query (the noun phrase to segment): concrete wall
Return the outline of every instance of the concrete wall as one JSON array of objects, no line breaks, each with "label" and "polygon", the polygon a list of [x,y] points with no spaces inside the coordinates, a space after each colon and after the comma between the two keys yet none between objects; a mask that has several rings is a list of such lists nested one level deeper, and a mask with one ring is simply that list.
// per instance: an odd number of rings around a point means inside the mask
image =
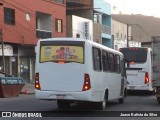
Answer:
[{"label": "concrete wall", "polygon": [[[126,40],[127,32],[127,24],[117,21],[113,19],[112,20],[112,25],[111,34],[114,35],[114,39],[119,40]],[[131,36],[131,30],[129,30],[128,35],[129,36]]]},{"label": "concrete wall", "polygon": [[101,30],[102,32],[102,28],[101,24],[93,23],[93,33],[94,37],[93,35],[93,41],[97,42],[98,43],[102,44],[102,38],[101,33],[102,35]]},{"label": "concrete wall", "polygon": [[73,15],[72,18],[72,28],[73,34],[72,32],[72,37],[77,37],[77,34],[79,34],[80,38],[85,38],[85,34],[84,25],[85,22],[88,22],[89,27],[88,25],[89,29],[88,30],[89,40],[92,40],[93,42],[93,24],[92,20],[87,19],[76,16]]},{"label": "concrete wall", "polygon": [[73,15],[77,16],[88,19],[92,20],[93,18],[93,11],[91,10],[71,10],[73,11],[69,10],[71,11],[67,11],[67,15]]},{"label": "concrete wall", "polygon": [[72,15],[67,15],[66,19],[67,19],[66,29],[66,33],[67,37],[72,37],[73,32],[72,29]]},{"label": "concrete wall", "polygon": [[[114,45],[114,49],[119,50],[119,48],[123,47],[127,47],[127,24],[123,23],[119,21],[117,21],[113,19],[112,20],[112,26],[111,33],[114,37],[113,41]],[[141,45],[141,43],[140,42],[132,41],[131,36],[132,36],[131,33],[131,27],[129,27],[128,34],[129,46],[132,47],[140,47]]]}]

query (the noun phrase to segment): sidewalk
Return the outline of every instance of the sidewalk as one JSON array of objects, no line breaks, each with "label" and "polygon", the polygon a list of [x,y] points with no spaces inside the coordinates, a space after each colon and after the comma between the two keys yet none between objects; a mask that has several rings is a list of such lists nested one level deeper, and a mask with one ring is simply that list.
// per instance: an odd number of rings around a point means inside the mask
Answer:
[{"label": "sidewalk", "polygon": [[21,89],[21,94],[35,94],[35,84],[31,83],[26,83],[22,90]]}]

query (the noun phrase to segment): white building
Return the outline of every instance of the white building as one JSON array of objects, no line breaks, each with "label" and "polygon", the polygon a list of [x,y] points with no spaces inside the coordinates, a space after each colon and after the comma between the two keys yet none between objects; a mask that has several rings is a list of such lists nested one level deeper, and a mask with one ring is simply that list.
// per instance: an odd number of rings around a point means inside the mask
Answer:
[{"label": "white building", "polygon": [[[113,43],[113,48],[117,50],[119,50],[119,48],[123,47],[127,47],[127,24],[121,22],[116,20],[112,19],[112,27],[111,31]],[[136,41],[133,41],[132,38],[131,31],[131,27],[129,27],[128,30],[128,37],[129,47],[141,47],[141,43]]]},{"label": "white building", "polygon": [[68,15],[67,18],[67,30],[66,28],[67,32],[67,37],[82,38],[83,38],[93,41],[93,21],[85,18],[80,17],[73,15]]}]

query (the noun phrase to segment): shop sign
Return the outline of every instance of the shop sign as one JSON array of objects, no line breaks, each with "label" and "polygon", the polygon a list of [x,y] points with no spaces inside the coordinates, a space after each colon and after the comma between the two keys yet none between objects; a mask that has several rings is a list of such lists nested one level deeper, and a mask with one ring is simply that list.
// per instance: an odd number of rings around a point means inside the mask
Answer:
[{"label": "shop sign", "polygon": [[84,35],[85,39],[89,39],[89,22],[84,22]]},{"label": "shop sign", "polygon": [[[8,45],[4,44],[4,56],[13,56],[13,47],[10,45]],[[0,56],[2,56],[2,45],[0,43]]]}]

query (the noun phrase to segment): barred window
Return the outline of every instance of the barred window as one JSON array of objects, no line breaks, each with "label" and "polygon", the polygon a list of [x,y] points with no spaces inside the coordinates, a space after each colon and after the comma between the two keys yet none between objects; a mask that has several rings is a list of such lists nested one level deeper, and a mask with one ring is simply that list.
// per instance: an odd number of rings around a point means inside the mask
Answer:
[{"label": "barred window", "polygon": [[4,23],[6,24],[15,25],[15,10],[13,9],[4,7]]},{"label": "barred window", "polygon": [[63,24],[61,19],[57,19],[56,17],[55,26],[56,32],[63,32],[63,26],[62,28]]}]

